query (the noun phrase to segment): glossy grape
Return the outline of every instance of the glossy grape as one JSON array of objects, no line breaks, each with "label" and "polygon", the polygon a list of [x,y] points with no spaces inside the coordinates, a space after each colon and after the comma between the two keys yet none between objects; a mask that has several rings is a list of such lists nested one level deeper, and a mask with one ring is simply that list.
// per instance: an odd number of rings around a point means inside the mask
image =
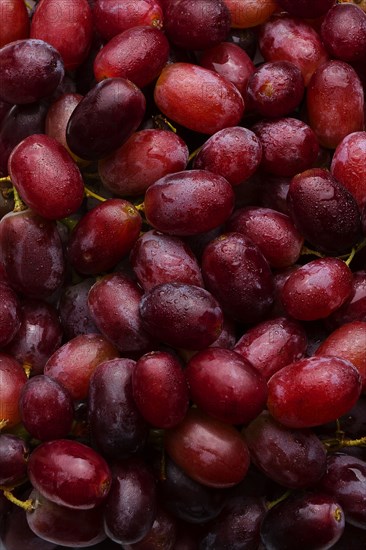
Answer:
[{"label": "glossy grape", "polygon": [[231,185],[223,177],[204,170],[188,170],[166,176],[157,181],[147,189],[144,202],[146,218],[150,224],[159,231],[173,235],[182,236],[187,236],[205,232],[221,225],[230,215],[233,209],[234,197]]},{"label": "glossy grape", "polygon": [[25,482],[27,478],[27,464],[29,453],[29,448],[25,441],[19,437],[11,434],[4,433],[0,435],[0,485],[2,488],[6,487],[10,489]]},{"label": "glossy grape", "polygon": [[44,373],[55,380],[66,388],[74,399],[85,399],[88,395],[90,379],[97,366],[104,361],[117,357],[118,353],[115,347],[102,336],[98,334],[86,334],[75,337],[64,344],[50,357],[45,366]]},{"label": "glossy grape", "polygon": [[115,273],[104,277],[97,282],[91,289],[88,296],[88,305],[92,320],[93,320],[100,332],[120,350],[124,353],[143,353],[151,349],[154,341],[144,328],[139,313],[139,306],[143,293],[138,285],[133,281],[124,276],[123,274]]},{"label": "glossy grape", "polygon": [[43,40],[31,39],[24,39],[9,43],[0,49],[0,63],[2,78],[0,93],[0,98],[9,103],[25,104],[35,102],[42,98],[49,96],[54,92],[64,76],[64,66],[59,52],[52,46]]},{"label": "glossy grape", "polygon": [[234,351],[255,367],[267,380],[276,372],[287,365],[301,359],[305,354],[307,346],[307,340],[306,333],[303,327],[297,322],[283,317],[279,317],[258,324],[243,334],[234,347]]},{"label": "glossy grape", "polygon": [[130,259],[131,264],[140,284],[145,291],[149,291],[155,286],[162,283],[177,282],[198,286],[203,286],[203,281],[199,265],[189,246],[181,239],[152,230],[147,232],[138,239],[131,252]]},{"label": "glossy grape", "polygon": [[364,163],[361,160],[366,152],[366,132],[362,131],[360,132],[354,132],[346,136],[338,145],[334,153],[330,169],[333,176],[345,187],[346,187],[356,200],[361,209],[366,202],[366,171]]},{"label": "glossy grape", "polygon": [[359,271],[354,273],[353,272],[352,290],[351,294],[347,301],[327,319],[327,322],[331,328],[335,328],[349,322],[356,321],[366,321],[366,271]]},{"label": "glossy grape", "polygon": [[93,30],[92,23],[92,14],[87,0],[73,0],[72,4],[65,2],[60,4],[57,0],[41,0],[38,4],[32,18],[30,34],[31,38],[44,40],[60,52],[67,70],[73,70],[77,68],[87,56],[91,43]]},{"label": "glossy grape", "polygon": [[8,162],[9,174],[13,184],[17,189],[25,203],[37,214],[47,219],[61,219],[77,211],[81,205],[84,194],[84,186],[82,177],[78,168],[64,147],[58,143],[55,139],[45,135],[35,134],[27,137],[13,149]]},{"label": "glossy grape", "polygon": [[195,131],[211,135],[224,128],[237,125],[243,116],[244,104],[241,94],[233,84],[213,71],[188,63],[173,63],[163,70],[157,82],[154,93],[155,104],[169,118],[185,127]]},{"label": "glossy grape", "polygon": [[318,356],[300,360],[284,367],[273,375],[268,383],[268,399],[267,406],[272,416],[281,423],[291,428],[300,428],[317,426],[335,419],[350,410],[360,396],[362,384],[360,375],[355,366],[348,361],[337,357],[322,357]]},{"label": "glossy grape", "polygon": [[262,156],[262,147],[260,141],[252,131],[241,127],[224,128],[216,133],[208,139],[195,157],[194,164],[194,169],[206,170],[222,176],[232,185],[236,186],[242,183],[255,173],[260,163]]},{"label": "glossy grape", "polygon": [[[45,133],[56,140],[72,154],[67,144],[66,137],[66,130],[69,118],[77,105],[78,105],[83,97],[81,94],[73,93],[64,93],[48,108],[45,124]],[[76,157],[73,158],[77,161],[81,160]],[[40,133],[39,131],[34,133]]]},{"label": "glossy grape", "polygon": [[27,379],[25,372],[19,363],[9,355],[2,353],[0,355],[0,378],[1,382],[0,389],[0,420],[3,427],[11,428],[20,422],[21,418],[19,408],[19,397],[22,389]]},{"label": "glossy grape", "polygon": [[327,50],[332,57],[351,63],[357,62],[365,59],[366,53],[366,14],[357,6],[353,4],[341,5],[334,5],[327,13],[321,27],[321,34],[322,40]]},{"label": "glossy grape", "polygon": [[137,196],[143,194],[147,188],[161,178],[171,173],[182,171],[187,167],[189,153],[187,146],[181,138],[172,132],[158,129],[146,129],[135,133],[119,148],[109,156],[98,163],[98,171],[104,186],[113,193],[119,196]]},{"label": "glossy grape", "polygon": [[158,506],[155,519],[151,528],[145,537],[138,542],[131,545],[124,545],[125,550],[173,550],[179,547],[175,547],[177,531],[177,524],[174,518],[162,508]]},{"label": "glossy grape", "polygon": [[213,419],[199,410],[192,408],[188,412],[184,420],[177,426],[165,431],[165,449],[174,462],[192,479],[207,486],[221,488],[230,487],[240,482],[246,475],[249,465],[249,453],[244,439],[235,428]]},{"label": "glossy grape", "polygon": [[210,242],[205,249],[202,260],[202,269],[204,280],[208,288],[217,299],[228,316],[236,320],[248,323],[254,323],[260,321],[269,311],[273,302],[274,285],[269,265],[260,251],[250,239],[238,233],[226,233]]},{"label": "glossy grape", "polygon": [[0,283],[0,347],[2,347],[9,343],[14,337],[20,326],[20,305],[16,294],[6,283]]},{"label": "glossy grape", "polygon": [[96,447],[102,452],[103,456],[116,459],[126,457],[141,450],[145,443],[148,431],[148,426],[137,407],[133,397],[132,376],[135,366],[135,361],[123,358],[101,362],[95,370],[91,379],[88,400],[88,419],[92,440]]},{"label": "glossy grape", "polygon": [[91,210],[85,214],[71,233],[68,245],[68,257],[71,264],[77,271],[85,275],[93,275],[111,270],[125,256],[129,253],[138,237],[140,232],[142,223],[140,214],[129,201],[121,199],[109,199]]},{"label": "glossy grape", "polygon": [[95,282],[95,279],[85,279],[79,283],[69,286],[64,287],[60,300],[59,307],[60,318],[64,334],[67,339],[71,339],[82,334],[97,333],[98,330],[91,318],[87,303],[88,292]]},{"label": "glossy grape", "polygon": [[229,10],[231,17],[231,25],[235,28],[245,28],[243,29],[254,27],[263,23],[268,19],[277,8],[276,0],[224,0]]},{"label": "glossy grape", "polygon": [[58,439],[41,444],[33,450],[28,462],[28,474],[33,487],[38,490],[41,494],[52,502],[70,508],[85,510],[93,508],[102,502],[106,497],[109,491],[111,483],[111,475],[108,465],[102,457],[91,448],[76,441],[62,439]]},{"label": "glossy grape", "polygon": [[205,348],[214,342],[220,334],[223,324],[223,316],[221,308],[215,298],[206,290],[200,287],[179,283],[164,283],[154,287],[142,297],[139,308],[142,321],[145,328],[153,337],[173,347],[183,348],[196,350]]},{"label": "glossy grape", "polygon": [[23,0],[1,0],[0,5],[0,10],[2,18],[2,23],[0,33],[0,48],[9,43],[17,40],[29,38],[29,33],[30,23],[27,9]]},{"label": "glossy grape", "polygon": [[137,128],[141,122],[145,111],[145,99],[142,93],[134,84],[123,78],[109,78],[95,85],[80,102],[72,113],[68,123],[66,133],[67,143],[72,152],[83,159],[93,160],[105,157],[119,147]]}]

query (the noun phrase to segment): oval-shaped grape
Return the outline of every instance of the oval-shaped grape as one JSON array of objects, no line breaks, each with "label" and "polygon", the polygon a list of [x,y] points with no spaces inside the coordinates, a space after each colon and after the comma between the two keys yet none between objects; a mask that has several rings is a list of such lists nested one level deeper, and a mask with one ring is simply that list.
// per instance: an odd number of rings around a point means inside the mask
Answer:
[{"label": "oval-shaped grape", "polygon": [[29,34],[30,23],[27,9],[23,0],[0,0],[0,10],[2,17],[2,23],[0,33],[0,48],[9,43],[18,40],[28,38]]},{"label": "oval-shaped grape", "polygon": [[19,104],[33,103],[52,94],[61,82],[64,75],[64,67],[60,53],[52,46],[48,43],[42,40],[32,39],[24,39],[9,43],[0,49],[0,63],[1,77],[0,98],[8,103]]},{"label": "oval-shaped grape", "polygon": [[331,330],[347,323],[354,321],[359,321],[366,322],[366,271],[358,271],[353,273],[352,290],[351,294],[347,301],[326,320]]},{"label": "oval-shaped grape", "polygon": [[[332,60],[322,64],[313,75],[308,87],[307,96],[307,108],[309,123],[317,137],[320,144],[326,148],[335,149],[342,140],[351,133],[364,130],[364,91],[360,80],[355,70],[348,64],[342,61]],[[322,98],[326,96],[333,109],[325,109]]]},{"label": "oval-shaped grape", "polygon": [[277,8],[276,0],[224,0],[229,10],[231,18],[231,27],[243,29],[254,27],[263,23],[268,19]]},{"label": "oval-shaped grape", "polygon": [[363,61],[366,57],[366,14],[357,6],[353,4],[337,4],[328,11],[321,26],[321,34],[322,40],[327,50],[331,56],[351,64]]},{"label": "oval-shaped grape", "polygon": [[23,439],[13,434],[2,433],[0,436],[0,484],[2,488],[6,487],[10,489],[25,482],[27,478],[27,464],[29,453],[29,447]]},{"label": "oval-shaped grape", "polygon": [[80,102],[72,113],[67,126],[66,135],[67,143],[72,152],[83,159],[92,160],[103,158],[122,145],[138,127],[144,115],[146,103],[142,92],[131,82],[123,78],[109,78],[95,85]]},{"label": "oval-shaped grape", "polygon": [[165,431],[165,449],[174,462],[190,477],[196,481],[210,487],[224,488],[234,486],[244,479],[249,467],[249,453],[244,439],[237,430],[233,427],[213,419],[199,410],[192,408],[188,412],[184,420],[178,426]]},{"label": "oval-shaped grape", "polygon": [[188,63],[174,63],[164,68],[156,84],[154,95],[156,105],[167,117],[187,128],[199,132],[210,135],[224,128],[237,125],[241,119],[244,111],[244,104],[241,94],[233,84],[213,71]]},{"label": "oval-shaped grape", "polygon": [[65,338],[68,340],[82,334],[97,333],[98,330],[91,318],[87,302],[88,294],[90,289],[95,283],[95,279],[85,279],[77,284],[64,287],[59,304],[59,310],[60,318]]},{"label": "oval-shaped grape", "polygon": [[21,417],[19,407],[19,400],[22,389],[27,380],[27,377],[23,368],[17,361],[7,354],[1,353],[0,356],[0,378],[1,382],[0,387],[0,424],[1,428],[10,428],[16,425],[21,421]]},{"label": "oval-shaped grape", "polygon": [[272,275],[268,264],[258,247],[248,238],[238,233],[226,233],[210,242],[205,248],[202,260],[202,273],[207,287],[217,299],[228,316],[236,320],[247,323],[254,323],[260,321],[269,311],[273,303],[274,287]]},{"label": "oval-shaped grape", "polygon": [[[66,130],[69,119],[72,113],[83,97],[81,94],[73,93],[64,93],[55,101],[52,104],[48,109],[45,124],[45,133],[59,142],[62,146],[66,148],[70,155],[73,156],[74,160],[81,162],[75,154],[74,156],[67,145],[66,136]],[[33,132],[37,134],[41,132]]]},{"label": "oval-shaped grape", "polygon": [[58,439],[41,444],[33,450],[28,462],[28,474],[33,487],[38,490],[41,494],[52,502],[66,507],[86,510],[93,508],[102,502],[107,497],[111,484],[111,473],[107,464],[103,458],[91,448],[76,441],[64,439]]},{"label": "oval-shaped grape", "polygon": [[231,186],[223,177],[204,170],[188,170],[166,176],[157,181],[147,189],[144,202],[146,218],[150,224],[159,231],[173,235],[182,236],[187,236],[205,232],[221,225],[231,214],[234,204],[234,194]]},{"label": "oval-shaped grape", "polygon": [[363,161],[366,154],[366,131],[349,133],[338,145],[334,153],[330,169],[332,174],[353,196],[361,209],[366,203],[366,167]]},{"label": "oval-shaped grape", "polygon": [[15,336],[20,326],[21,321],[20,316],[20,306],[17,295],[15,293],[7,284],[0,282],[0,347],[2,347],[9,343]]},{"label": "oval-shaped grape", "polygon": [[73,0],[72,3],[66,2],[59,3],[57,0],[41,0],[37,5],[32,18],[30,34],[32,38],[45,40],[61,53],[66,70],[73,70],[77,68],[87,56],[92,40],[93,29],[92,14],[89,4],[87,0]]},{"label": "oval-shaped grape", "polygon": [[155,338],[173,347],[195,350],[205,348],[214,342],[220,334],[223,324],[223,316],[221,308],[215,298],[206,290],[200,287],[179,283],[164,283],[154,287],[143,296],[139,305],[141,319],[146,330]]},{"label": "oval-shaped grape", "polygon": [[84,195],[84,186],[81,174],[77,166],[63,146],[53,138],[45,135],[38,134],[27,137],[13,149],[8,162],[9,172],[12,182],[27,205],[35,212],[44,218],[54,220],[64,218],[77,211],[81,205]]},{"label": "oval-shaped grape", "polygon": [[317,426],[334,420],[351,409],[360,396],[362,384],[359,372],[350,362],[340,358],[327,356],[306,358],[286,366],[272,376],[268,383],[268,400],[267,404],[270,414],[283,425],[293,428],[301,428]]}]

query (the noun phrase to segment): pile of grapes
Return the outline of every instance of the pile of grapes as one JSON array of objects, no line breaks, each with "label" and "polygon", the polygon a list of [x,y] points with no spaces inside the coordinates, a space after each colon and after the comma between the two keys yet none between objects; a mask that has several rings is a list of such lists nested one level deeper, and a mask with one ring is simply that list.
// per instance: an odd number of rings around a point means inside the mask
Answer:
[{"label": "pile of grapes", "polygon": [[0,547],[5,550],[55,550],[85,548],[101,550],[359,550],[366,548],[366,93],[366,1],[302,0],[39,0],[0,0]]}]

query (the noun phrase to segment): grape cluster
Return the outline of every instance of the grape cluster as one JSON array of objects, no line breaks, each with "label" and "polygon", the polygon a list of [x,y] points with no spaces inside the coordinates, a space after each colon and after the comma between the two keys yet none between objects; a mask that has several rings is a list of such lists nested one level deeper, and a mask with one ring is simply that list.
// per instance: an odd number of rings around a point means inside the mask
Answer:
[{"label": "grape cluster", "polygon": [[85,548],[95,550],[360,550],[366,547],[366,1],[360,0],[53,0],[0,0],[0,546],[6,550],[59,550]]}]

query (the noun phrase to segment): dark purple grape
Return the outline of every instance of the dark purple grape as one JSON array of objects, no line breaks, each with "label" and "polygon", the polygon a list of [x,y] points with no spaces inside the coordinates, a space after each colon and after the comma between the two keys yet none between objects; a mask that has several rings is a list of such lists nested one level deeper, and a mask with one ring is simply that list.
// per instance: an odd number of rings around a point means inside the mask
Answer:
[{"label": "dark purple grape", "polygon": [[64,287],[62,293],[59,304],[59,310],[62,328],[65,336],[68,340],[82,334],[95,333],[99,332],[91,318],[87,302],[89,290],[95,283],[95,279],[86,279],[77,284]]},{"label": "dark purple grape", "polygon": [[366,528],[366,462],[357,458],[344,454],[328,455],[327,464],[327,470],[320,482],[320,488],[334,497],[343,508],[347,522],[357,527],[364,529]]},{"label": "dark purple grape", "polygon": [[221,308],[215,298],[206,290],[200,287],[179,283],[166,283],[155,286],[142,297],[139,308],[143,325],[153,337],[173,347],[196,350],[205,348],[214,342],[220,334],[223,324],[223,316]]},{"label": "dark purple grape", "polygon": [[97,281],[89,291],[88,300],[88,305],[91,317],[100,332],[118,348],[121,352],[128,353],[142,353],[152,348],[153,342],[153,338],[145,331],[139,312],[139,306],[143,293],[138,285],[133,281],[118,272],[104,277]]},{"label": "dark purple grape", "polygon": [[99,83],[91,89],[74,110],[67,125],[67,142],[72,152],[82,158],[93,160],[105,157],[123,144],[138,127],[141,122],[145,112],[145,99],[141,91],[131,82],[122,78],[109,78]]},{"label": "dark purple grape", "polygon": [[62,339],[62,330],[57,310],[52,305],[40,300],[28,299],[24,299],[21,304],[20,311],[20,326],[15,337],[6,347],[6,352],[16,358],[19,362],[27,365],[31,370],[31,375],[42,374],[45,365],[50,356],[60,347]]},{"label": "dark purple grape", "polygon": [[2,433],[0,436],[0,487],[10,489],[25,482],[27,478],[27,463],[29,455],[29,448],[26,442],[18,436],[6,433]]},{"label": "dark purple grape", "polygon": [[333,329],[347,323],[354,321],[366,322],[366,271],[358,271],[353,273],[352,290],[350,297],[346,302],[327,319],[327,326]]},{"label": "dark purple grape", "polygon": [[78,548],[87,547],[104,540],[106,537],[103,527],[103,511],[101,507],[95,507],[91,509],[78,509],[78,510],[57,504],[51,501],[44,496],[38,490],[33,490],[29,497],[33,502],[34,510],[27,513],[27,518],[28,524],[31,530],[42,539],[56,544],[65,545],[69,547],[74,545]]},{"label": "dark purple grape", "polygon": [[52,94],[60,83],[64,75],[64,65],[60,54],[55,48],[45,41],[36,39],[24,39],[9,43],[0,49],[0,60],[1,76],[0,99],[9,103],[20,104],[33,103]]},{"label": "dark purple grape", "polygon": [[310,487],[317,483],[325,472],[326,468],[326,451],[324,446],[318,438],[312,431],[287,428],[272,418],[268,411],[264,411],[246,427],[244,433],[253,463],[271,479],[285,487],[294,489]]},{"label": "dark purple grape", "polygon": [[202,260],[202,271],[207,287],[217,299],[228,316],[236,320],[247,323],[255,323],[261,320],[269,311],[273,303],[274,291],[273,278],[268,264],[258,247],[248,238],[238,233],[226,233],[215,239],[206,246]]},{"label": "dark purple grape", "polygon": [[208,531],[200,543],[199,550],[208,550],[228,548],[231,550],[258,550],[260,541],[260,526],[266,511],[264,499],[256,497],[238,497],[229,501],[222,512],[209,527]]},{"label": "dark purple grape", "polygon": [[2,347],[9,343],[13,339],[19,328],[21,323],[20,306],[18,298],[16,294],[7,284],[0,282],[0,347]]},{"label": "dark purple grape", "polygon": [[291,0],[277,0],[278,5],[283,9],[296,17],[309,18],[316,18],[321,16],[325,14],[331,7],[334,3],[334,0],[297,0],[294,2]]},{"label": "dark purple grape", "polygon": [[325,169],[315,168],[296,175],[291,181],[288,193],[287,200],[291,218],[298,229],[308,242],[319,250],[328,254],[341,254],[354,246],[361,237],[360,212],[356,201],[349,191],[344,187]]},{"label": "dark purple grape", "polygon": [[177,550],[176,542],[177,530],[177,523],[174,517],[169,514],[160,506],[158,506],[156,516],[151,529],[143,539],[138,542],[131,545],[124,545],[124,550]]},{"label": "dark purple grape", "polygon": [[19,403],[20,411],[23,424],[27,431],[35,438],[39,440],[44,441],[66,437],[69,433],[72,426],[74,409],[72,400],[70,394],[66,389],[53,379],[43,375],[38,375],[28,380],[22,390]]},{"label": "dark purple grape", "polygon": [[159,493],[167,510],[176,517],[189,523],[201,523],[209,521],[218,516],[222,509],[226,499],[226,494],[223,490],[210,488],[194,480],[183,472],[184,471],[167,456],[164,471],[164,478],[160,481],[159,488]]},{"label": "dark purple grape", "polygon": [[42,218],[29,210],[8,214],[0,220],[0,231],[1,259],[12,286],[15,290],[23,293],[27,296],[43,298],[61,287],[64,277],[65,264],[61,241],[55,222]]},{"label": "dark purple grape", "polygon": [[195,234],[206,232],[219,226],[229,217],[233,209],[234,201],[234,195],[231,185],[223,177],[204,170],[188,170],[163,177],[148,188],[146,192],[144,201],[146,218],[150,225],[159,231],[173,235],[182,236],[197,235]]},{"label": "dark purple grape", "polygon": [[162,234],[154,230],[145,233],[138,239],[133,248],[130,257],[130,262],[140,284],[145,291],[149,291],[155,286],[163,283],[178,282],[198,286],[203,286],[203,281],[199,265],[189,246],[182,240],[176,237]]},{"label": "dark purple grape", "polygon": [[305,550],[326,550],[332,548],[344,531],[345,523],[344,513],[337,500],[320,493],[294,495],[270,509],[265,516],[260,529],[261,539],[265,546],[266,550],[291,550],[296,547]]},{"label": "dark purple grape", "polygon": [[321,26],[321,38],[327,50],[332,57],[352,64],[356,62],[364,61],[366,58],[366,13],[356,5],[352,4],[338,4],[334,6],[327,12],[325,17]]},{"label": "dark purple grape", "polygon": [[129,544],[137,542],[143,539],[151,529],[156,515],[156,490],[154,477],[146,465],[139,459],[135,458],[124,461],[120,461],[114,465],[112,472],[113,476],[111,488],[105,505],[104,520],[105,532],[112,540],[121,544]]},{"label": "dark purple grape", "polygon": [[103,456],[116,459],[126,457],[142,449],[145,443],[148,432],[148,426],[138,409],[134,401],[132,383],[132,374],[135,367],[135,361],[128,359],[114,359],[100,364],[95,370],[90,382],[88,401],[88,420],[92,439],[97,448],[102,452]]},{"label": "dark purple grape", "polygon": [[19,143],[28,136],[35,134],[40,134],[44,132],[45,128],[45,121],[47,110],[46,104],[41,102],[29,104],[13,106],[1,123],[0,130],[0,174],[4,176],[8,175],[8,160],[13,149]]},{"label": "dark purple grape", "polygon": [[184,49],[201,50],[206,49],[222,42],[228,35],[230,28],[230,16],[228,8],[223,0],[212,0],[210,3],[205,0],[172,0],[168,4],[164,13],[164,28],[170,41],[177,46]]}]

